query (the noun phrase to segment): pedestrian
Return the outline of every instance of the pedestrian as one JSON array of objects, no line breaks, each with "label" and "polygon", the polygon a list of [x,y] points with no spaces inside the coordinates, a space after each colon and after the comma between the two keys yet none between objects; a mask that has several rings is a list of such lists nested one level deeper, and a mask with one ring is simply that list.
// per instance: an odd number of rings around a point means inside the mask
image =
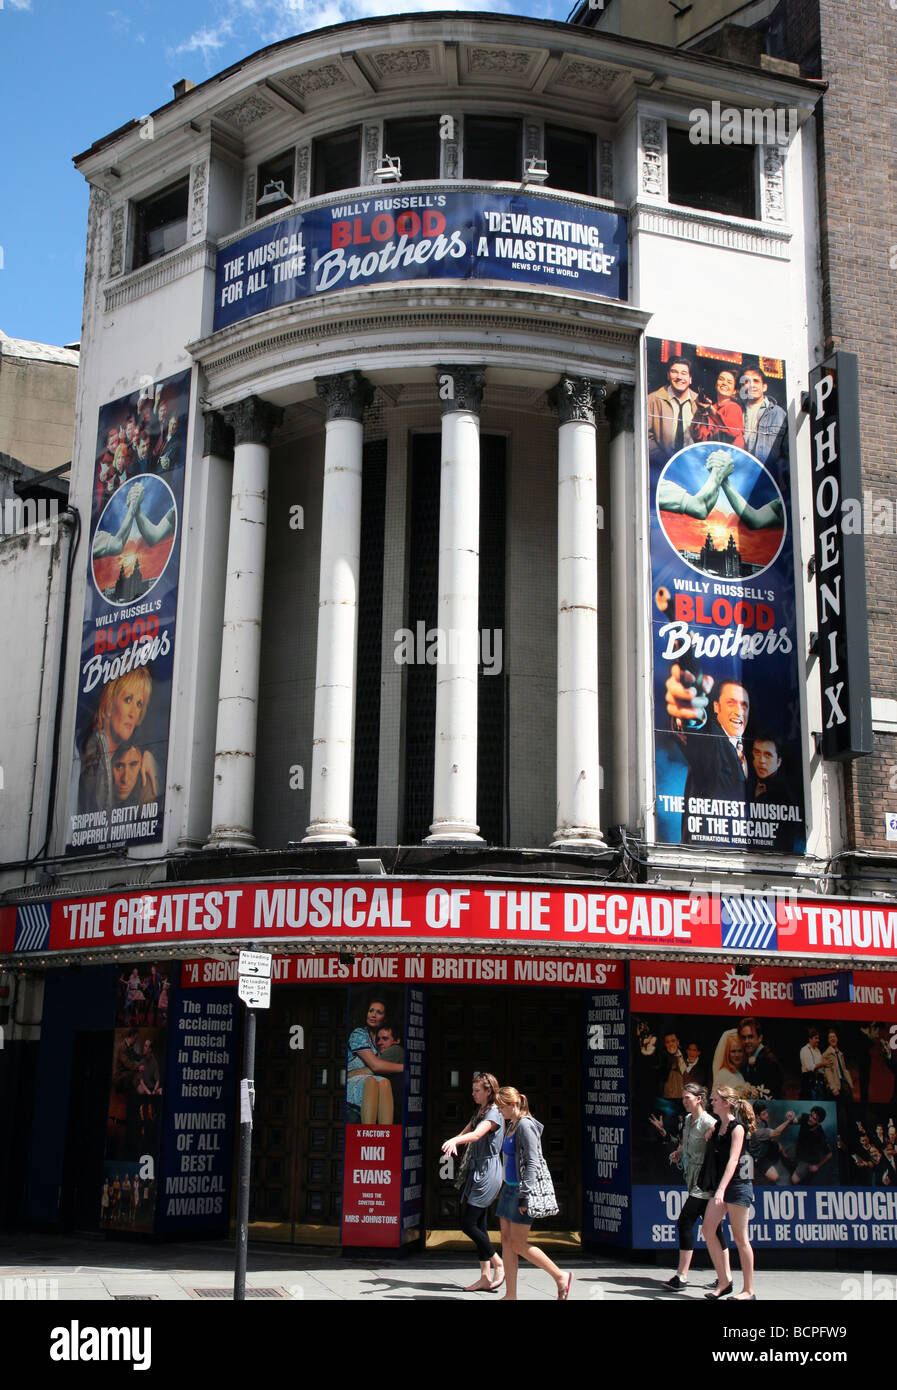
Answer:
[{"label": "pedestrian", "polygon": [[[708,1203],[714,1193],[714,1148],[705,1139],[716,1128],[717,1122],[706,1110],[707,1091],[705,1087],[696,1083],[686,1083],[683,1089],[682,1102],[687,1113],[678,1147],[670,1155],[670,1163],[679,1163],[683,1168],[687,1195],[678,1218],[679,1261],[676,1273],[665,1283],[664,1288],[676,1291],[686,1289],[694,1250],[694,1227],[697,1220],[704,1217]],[[731,1276],[728,1247],[724,1247],[725,1284],[731,1289]]]},{"label": "pedestrian", "polygon": [[737,1300],[752,1300],[756,1298],[753,1288],[754,1259],[748,1236],[749,1211],[753,1203],[752,1164],[747,1142],[756,1125],[753,1109],[749,1103],[739,1098],[732,1087],[714,1087],[711,1103],[720,1123],[706,1141],[715,1147],[717,1180],[714,1195],[708,1205],[703,1224],[703,1233],[717,1276],[716,1286],[704,1296],[714,1300],[731,1294],[732,1284],[726,1265],[718,1231],[724,1215],[728,1213],[731,1229],[740,1257],[743,1285],[741,1293],[733,1296]]},{"label": "pedestrian", "polygon": [[488,1210],[497,1199],[502,1185],[501,1147],[504,1135],[504,1122],[496,1104],[499,1085],[493,1073],[477,1072],[473,1076],[472,1097],[477,1108],[472,1118],[461,1132],[441,1145],[443,1154],[457,1158],[459,1145],[465,1150],[460,1164],[465,1170],[461,1187],[461,1225],[464,1232],[474,1243],[480,1263],[480,1276],[476,1282],[466,1287],[464,1291],[497,1290],[504,1281],[505,1273],[502,1260],[493,1247],[488,1232]]},{"label": "pedestrian", "polygon": [[538,1247],[528,1243],[528,1232],[533,1220],[557,1214],[558,1208],[550,1175],[541,1150],[542,1124],[531,1115],[526,1097],[513,1087],[501,1087],[497,1095],[498,1106],[505,1123],[505,1137],[501,1146],[505,1161],[504,1183],[498,1205],[507,1288],[503,1301],[517,1299],[518,1264],[521,1257],[550,1274],[556,1284],[558,1300],[568,1300],[574,1275],[563,1271]]}]

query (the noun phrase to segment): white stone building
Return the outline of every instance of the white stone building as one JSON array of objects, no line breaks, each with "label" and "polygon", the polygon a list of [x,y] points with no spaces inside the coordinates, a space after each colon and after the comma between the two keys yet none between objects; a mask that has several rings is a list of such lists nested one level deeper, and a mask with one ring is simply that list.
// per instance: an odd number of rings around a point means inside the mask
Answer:
[{"label": "white stone building", "polygon": [[[557,1140],[561,1228],[640,1242],[594,1193],[586,988],[608,989],[628,1018],[623,960],[730,965],[737,953],[698,894],[720,884],[739,904],[777,886],[812,904],[827,858],[840,846],[839,785],[812,754],[819,684],[811,673],[796,686],[791,775],[800,783],[802,835],[786,853],[731,843],[712,850],[660,832],[647,399],[660,364],[689,357],[696,385],[728,362],[758,372],[760,361],[787,411],[782,457],[790,457],[788,633],[803,673],[813,606],[810,437],[799,394],[819,356],[815,151],[810,120],[819,87],[798,79],[571,26],[483,13],[365,20],[279,42],[98,141],[75,161],[91,189],[72,501],[90,519],[91,560],[76,574],[52,857],[3,874],[0,959],[21,972],[46,972],[72,1050],[80,1029],[113,1027],[116,979],[178,962],[228,957],[238,942],[271,945],[278,961],[273,1009],[261,1017],[254,1218],[290,1239],[333,1228],[353,1244],[341,1195],[345,985],[383,977],[425,1049],[405,1078],[405,1171],[413,1171],[393,1244],[452,1221],[448,1185],[429,1159],[437,1135],[468,1118],[463,1076],[469,1064],[495,1072],[537,1096]],[[104,687],[119,671],[153,670],[143,718],[156,734],[153,813],[113,809],[116,758],[141,737],[104,733],[103,710],[90,703],[80,614],[133,595],[93,632]],[[788,144],[701,148],[688,139],[696,109],[787,109],[795,120]],[[42,1220],[63,1219],[50,1193],[65,1167],[64,1121],[40,1120],[25,1209]],[[116,1047],[126,1024],[160,1028],[159,986],[119,999]],[[223,969],[184,964],[178,998],[234,996]],[[85,964],[84,1015],[63,1007],[51,965]],[[157,1220],[226,1225],[227,1206],[172,1212],[173,1187],[156,1194]],[[767,973],[832,957],[782,935]],[[128,533],[126,498],[174,497],[146,518],[166,530]],[[111,664],[153,638],[149,622],[154,584],[169,641],[125,667]],[[630,1202],[628,1158],[613,1158],[612,1188]],[[107,757],[106,810],[90,757]],[[162,579],[148,568],[150,552],[167,543]],[[174,1088],[175,1043],[169,1043],[167,1090]]]}]

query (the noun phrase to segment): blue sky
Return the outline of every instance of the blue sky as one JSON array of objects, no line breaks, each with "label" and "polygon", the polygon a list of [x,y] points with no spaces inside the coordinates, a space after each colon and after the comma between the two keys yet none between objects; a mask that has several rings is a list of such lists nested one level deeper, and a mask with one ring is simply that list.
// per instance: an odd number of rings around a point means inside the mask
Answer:
[{"label": "blue sky", "polygon": [[72,165],[71,158],[110,131],[167,103],[173,83],[184,76],[199,82],[268,43],[329,24],[382,14],[453,9],[475,9],[565,19],[573,0],[489,0],[485,3],[450,4],[439,0],[212,0],[0,0],[0,79],[5,117],[0,138],[0,329],[10,336],[58,344],[80,339],[88,187]]}]

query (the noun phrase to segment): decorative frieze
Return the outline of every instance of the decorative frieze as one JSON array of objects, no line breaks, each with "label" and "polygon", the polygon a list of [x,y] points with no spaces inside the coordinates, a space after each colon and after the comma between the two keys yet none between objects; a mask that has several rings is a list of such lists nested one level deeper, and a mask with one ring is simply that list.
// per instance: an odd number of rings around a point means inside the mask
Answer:
[{"label": "decorative frieze", "polygon": [[254,172],[247,176],[245,183],[244,198],[244,223],[248,224],[256,219],[256,203],[257,197],[256,174]]},{"label": "decorative frieze", "polygon": [[483,73],[497,75],[521,77],[526,75],[533,63],[533,56],[530,52],[485,48],[470,48],[468,55],[468,68],[471,73]]},{"label": "decorative frieze", "polygon": [[664,169],[665,135],[665,122],[660,119],[642,119],[640,123],[640,157],[641,169],[640,186],[643,193],[649,196],[660,198],[664,196],[665,186]]},{"label": "decorative frieze", "polygon": [[380,126],[371,124],[364,127],[364,157],[363,180],[364,184],[372,184],[374,180],[374,175],[378,165],[380,149]]},{"label": "decorative frieze", "polygon": [[307,68],[298,73],[281,78],[282,85],[302,99],[313,93],[324,90],[328,90],[338,85],[348,83],[349,79],[341,65],[331,63],[312,68]]},{"label": "decorative frieze", "polygon": [[446,179],[457,179],[459,175],[459,156],[461,137],[461,128],[463,117],[459,116],[452,117],[451,134],[441,141],[442,151],[442,159],[441,178]]},{"label": "decorative frieze", "polygon": [[199,236],[205,229],[206,213],[208,164],[205,160],[191,166],[190,173],[189,203],[190,207],[189,218],[189,237]]},{"label": "decorative frieze", "polygon": [[110,237],[109,276],[113,278],[122,274],[125,268],[124,263],[124,241],[127,209],[125,204],[119,204],[112,208],[111,218]]},{"label": "decorative frieze", "polygon": [[587,61],[568,59],[556,80],[556,85],[574,87],[594,91],[607,92],[619,76],[619,70]]},{"label": "decorative frieze", "polygon": [[784,162],[781,150],[773,145],[764,149],[762,154],[763,170],[763,218],[768,221],[785,222]]},{"label": "decorative frieze", "polygon": [[601,138],[599,142],[599,196],[612,201],[614,197],[614,150],[613,141]]},{"label": "decorative frieze", "polygon": [[399,76],[429,72],[433,70],[433,60],[431,50],[424,48],[398,49],[379,52],[371,55],[370,60],[380,77]]},{"label": "decorative frieze", "polygon": [[261,97],[256,91],[242,97],[220,112],[220,119],[242,130],[246,129],[271,113],[272,109],[271,103]]},{"label": "decorative frieze", "polygon": [[296,201],[301,202],[309,197],[310,179],[310,144],[305,143],[298,146],[296,150]]}]

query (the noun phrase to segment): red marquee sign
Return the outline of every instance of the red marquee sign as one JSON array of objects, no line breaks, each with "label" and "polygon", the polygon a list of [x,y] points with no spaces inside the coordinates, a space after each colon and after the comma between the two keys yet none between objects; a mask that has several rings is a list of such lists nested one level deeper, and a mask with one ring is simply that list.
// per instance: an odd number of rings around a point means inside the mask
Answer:
[{"label": "red marquee sign", "polygon": [[67,898],[0,910],[0,957],[31,958],[108,948],[183,945],[199,954],[210,944],[301,942],[381,943],[385,948],[424,943],[451,946],[463,943],[717,951],[729,954],[791,955],[896,960],[897,956],[897,906],[822,898],[798,900],[794,895],[741,896],[693,891],[674,892],[626,887],[396,878],[384,880],[285,880],[164,887],[134,892]]}]

